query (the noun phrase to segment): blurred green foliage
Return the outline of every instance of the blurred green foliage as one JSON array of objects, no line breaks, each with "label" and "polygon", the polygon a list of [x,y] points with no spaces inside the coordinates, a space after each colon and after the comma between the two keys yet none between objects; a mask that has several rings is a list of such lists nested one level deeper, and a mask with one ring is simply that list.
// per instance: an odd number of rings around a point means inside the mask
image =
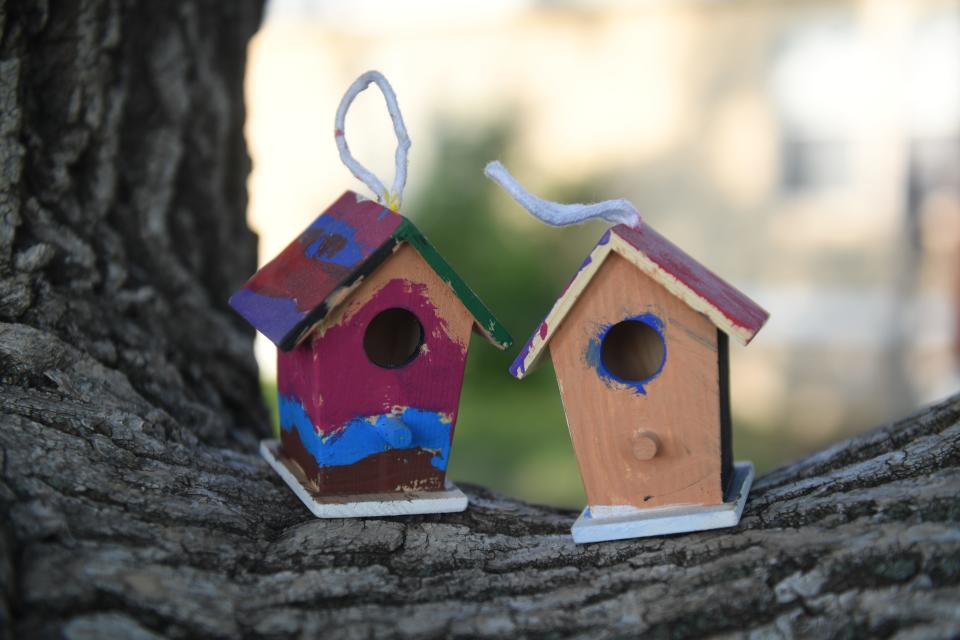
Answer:
[{"label": "blurred green foliage", "polygon": [[[583,506],[585,499],[549,357],[534,374],[519,383],[507,373],[511,362],[606,227],[600,223],[557,229],[539,224],[518,224],[509,217],[525,218],[528,214],[483,176],[483,167],[489,160],[503,158],[511,132],[509,125],[502,124],[464,135],[465,128],[439,125],[435,161],[430,177],[406,198],[404,211],[513,334],[514,345],[503,353],[476,336],[472,341],[449,470],[452,480],[470,482],[530,501],[572,507]],[[735,452],[739,458],[752,459],[760,472],[807,451],[767,430],[734,429]],[[589,201],[618,196],[604,192],[604,180],[590,177],[577,184],[539,194],[560,201]],[[276,385],[266,382],[263,391],[276,417]]]},{"label": "blurred green foliage", "polygon": [[[511,362],[605,228],[600,224],[558,229],[528,222],[529,215],[482,174],[485,163],[503,157],[512,134],[509,125],[501,124],[471,134],[465,127],[440,126],[432,174],[408,200],[407,213],[512,333],[514,345],[504,352],[494,349],[477,336],[472,341],[449,473],[452,479],[473,482],[528,499],[555,504],[572,505],[583,504],[583,490],[567,430],[557,386],[549,362],[523,381],[516,381],[507,372]],[[547,198],[578,199],[572,188],[563,194],[547,193]]]}]

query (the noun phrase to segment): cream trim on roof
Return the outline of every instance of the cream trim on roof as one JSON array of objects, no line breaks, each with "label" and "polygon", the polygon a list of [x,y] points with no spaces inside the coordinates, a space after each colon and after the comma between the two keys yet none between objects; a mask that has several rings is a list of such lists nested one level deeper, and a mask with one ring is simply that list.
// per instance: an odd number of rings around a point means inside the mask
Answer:
[{"label": "cream trim on roof", "polygon": [[606,242],[601,239],[563,293],[557,300],[524,348],[523,352],[510,372],[518,379],[522,379],[539,364],[544,348],[550,341],[564,319],[611,252],[617,253],[694,310],[704,314],[717,328],[734,337],[745,346],[756,333],[734,323],[718,308],[673,275],[651,260],[642,252],[618,235],[612,228]]}]

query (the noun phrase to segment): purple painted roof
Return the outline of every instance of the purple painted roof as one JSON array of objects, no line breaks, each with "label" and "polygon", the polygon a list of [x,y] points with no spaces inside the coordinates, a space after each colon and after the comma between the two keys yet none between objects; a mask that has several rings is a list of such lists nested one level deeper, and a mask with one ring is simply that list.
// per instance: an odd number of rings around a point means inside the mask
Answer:
[{"label": "purple painted roof", "polygon": [[348,296],[340,296],[332,303],[331,296],[348,288],[377,268],[400,243],[410,243],[425,261],[451,288],[459,300],[474,318],[475,328],[499,349],[506,349],[511,343],[511,337],[477,296],[453,270],[409,220],[381,205],[348,190],[277,256],[258,271],[230,299],[229,303],[236,311],[282,350],[291,350],[306,332]]},{"label": "purple painted roof", "polygon": [[404,220],[402,216],[373,201],[363,199],[349,190],[337,200],[277,256],[258,271],[230,299],[229,303],[234,309],[280,348],[288,349],[294,345],[304,330],[327,314],[326,301],[336,290],[351,283],[362,275],[361,268],[379,250],[388,254],[394,246],[393,233]]}]

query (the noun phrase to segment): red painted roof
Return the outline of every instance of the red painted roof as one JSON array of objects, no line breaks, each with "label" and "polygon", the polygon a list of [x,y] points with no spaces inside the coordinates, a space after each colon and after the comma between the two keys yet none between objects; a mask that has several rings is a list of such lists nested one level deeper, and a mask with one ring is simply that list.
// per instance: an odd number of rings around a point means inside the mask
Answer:
[{"label": "red painted roof", "polygon": [[466,309],[473,315],[478,331],[499,348],[506,348],[511,342],[510,336],[475,294],[452,269],[409,220],[382,205],[348,191],[337,200],[277,256],[252,276],[245,285],[231,296],[229,303],[234,309],[282,350],[289,350],[318,322],[347,297],[334,294],[345,292],[380,265],[400,243],[409,243],[452,289]]},{"label": "red painted roof", "polygon": [[747,342],[758,332],[769,317],[768,313],[744,294],[698,262],[646,224],[642,224],[638,229],[619,224],[611,231],[624,240],[669,274],[685,285],[724,315],[731,324],[746,331],[750,337]]},{"label": "red painted roof", "polygon": [[277,256],[258,271],[230,298],[230,305],[280,348],[289,349],[309,326],[328,313],[326,301],[337,290],[356,280],[363,265],[376,253],[388,255],[392,247],[384,247],[403,221],[401,216],[373,201],[360,199],[353,192],[346,192],[315,220]]},{"label": "red painted roof", "polygon": [[536,367],[547,345],[580,295],[590,286],[592,279],[610,252],[616,252],[693,309],[703,314],[721,330],[747,345],[766,321],[769,314],[745,295],[698,262],[644,223],[638,229],[619,224],[606,232],[580,267],[543,321],[534,332],[510,367],[511,374],[520,379]]}]

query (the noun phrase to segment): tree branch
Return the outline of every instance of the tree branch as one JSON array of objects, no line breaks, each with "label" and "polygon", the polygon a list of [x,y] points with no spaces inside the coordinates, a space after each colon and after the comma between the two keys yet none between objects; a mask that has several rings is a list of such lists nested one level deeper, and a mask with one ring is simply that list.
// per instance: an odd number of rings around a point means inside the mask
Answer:
[{"label": "tree branch", "polygon": [[576,513],[529,505],[470,486],[471,507],[462,514],[343,521],[314,519],[254,451],[268,421],[259,399],[250,331],[225,308],[226,297],[255,267],[255,240],[243,224],[247,162],[241,134],[244,45],[259,21],[259,6],[239,3],[140,3],[93,0],[82,3],[0,3],[0,366],[0,633],[26,638],[264,637],[611,636],[691,637],[712,634],[778,636],[954,636],[960,633],[960,396],[770,474],[757,481],[739,528],[577,547],[568,534]]}]

